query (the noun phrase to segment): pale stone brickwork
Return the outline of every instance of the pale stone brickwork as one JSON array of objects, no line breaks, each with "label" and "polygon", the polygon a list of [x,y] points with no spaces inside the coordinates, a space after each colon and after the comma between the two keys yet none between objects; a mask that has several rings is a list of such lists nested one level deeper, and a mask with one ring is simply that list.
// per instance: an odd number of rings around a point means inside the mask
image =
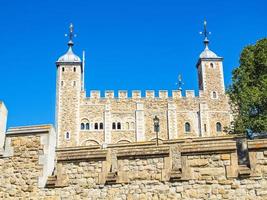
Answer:
[{"label": "pale stone brickwork", "polygon": [[245,165],[239,165],[238,161],[236,141],[240,139],[227,136],[172,140],[164,141],[157,147],[154,142],[149,142],[125,144],[113,144],[103,148],[97,146],[57,148],[54,158],[55,144],[51,141],[56,141],[56,137],[51,126],[22,127],[12,128],[8,130],[5,140],[4,154],[0,155],[0,199],[36,199],[40,200],[79,199],[111,199],[129,200],[178,199],[251,199],[264,200],[267,196],[267,140],[261,139],[250,141],[245,141],[247,145],[249,162]]},{"label": "pale stone brickwork", "polygon": [[[156,135],[154,131],[153,119],[156,115],[160,120],[160,126],[159,139],[163,140],[193,137],[201,137],[223,135],[225,127],[229,127],[231,122],[231,113],[227,95],[225,93],[222,58],[219,57],[209,56],[210,50],[205,49],[203,52],[208,53],[206,57],[200,56],[197,64],[197,68],[199,79],[199,95],[195,97],[195,92],[191,90],[185,91],[185,97],[179,90],[173,91],[169,94],[166,90],[159,91],[157,97],[154,90],[145,91],[145,96],[141,96],[141,91],[134,91],[130,93],[126,91],[120,91],[116,95],[114,91],[105,91],[103,98],[100,94],[100,91],[90,91],[87,98],[86,92],[83,87],[83,64],[81,61],[75,62],[71,60],[68,61],[60,59],[57,62],[57,92],[56,127],[58,134],[58,147],[92,145],[96,144],[101,145],[105,144],[128,143],[155,140]],[[190,126],[189,130],[185,131],[187,122]],[[217,127],[218,122],[220,125],[219,131]]]}]

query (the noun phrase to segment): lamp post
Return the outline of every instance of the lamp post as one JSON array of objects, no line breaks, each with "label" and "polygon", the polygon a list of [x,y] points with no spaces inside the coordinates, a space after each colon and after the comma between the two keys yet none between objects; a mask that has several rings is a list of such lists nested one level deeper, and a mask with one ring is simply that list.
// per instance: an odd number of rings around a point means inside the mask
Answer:
[{"label": "lamp post", "polygon": [[156,133],[156,144],[158,147],[158,135],[160,127],[159,124],[159,119],[156,115],[153,120],[154,122],[154,130]]}]

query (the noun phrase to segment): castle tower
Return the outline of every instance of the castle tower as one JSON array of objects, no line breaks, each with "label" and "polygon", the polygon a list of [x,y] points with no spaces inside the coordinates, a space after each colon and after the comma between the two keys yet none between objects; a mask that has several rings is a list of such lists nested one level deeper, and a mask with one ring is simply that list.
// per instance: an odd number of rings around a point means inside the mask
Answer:
[{"label": "castle tower", "polygon": [[224,79],[223,72],[223,58],[218,56],[208,48],[209,43],[208,36],[211,32],[207,32],[206,26],[208,22],[204,21],[204,31],[200,33],[204,35],[204,43],[205,47],[204,51],[200,54],[199,59],[197,64],[198,74],[199,86],[199,90],[202,90],[205,96],[209,96],[214,99],[219,97],[225,93]]},{"label": "castle tower", "polygon": [[79,117],[79,113],[80,97],[82,89],[83,67],[81,59],[76,55],[74,53],[72,49],[74,44],[73,41],[74,34],[73,31],[73,26],[71,23],[69,33],[68,51],[56,61],[57,71],[56,94],[56,118],[57,140],[57,147],[77,146],[79,143],[79,130],[80,126]]}]

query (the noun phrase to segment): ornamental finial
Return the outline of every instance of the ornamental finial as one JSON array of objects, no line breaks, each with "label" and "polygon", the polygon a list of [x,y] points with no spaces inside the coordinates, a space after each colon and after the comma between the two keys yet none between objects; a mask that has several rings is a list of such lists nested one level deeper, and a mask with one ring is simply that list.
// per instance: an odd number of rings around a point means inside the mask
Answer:
[{"label": "ornamental finial", "polygon": [[204,28],[202,32],[199,33],[202,34],[204,37],[204,41],[203,41],[206,48],[208,48],[209,40],[208,39],[208,35],[212,34],[210,33],[212,32],[208,32],[207,29],[207,22],[208,21],[204,20]]},{"label": "ornamental finial", "polygon": [[74,37],[76,37],[76,34],[74,34],[74,27],[72,23],[71,23],[69,27],[69,34],[66,34],[64,35],[69,37],[68,47],[69,46],[70,47],[74,45],[73,40]]}]

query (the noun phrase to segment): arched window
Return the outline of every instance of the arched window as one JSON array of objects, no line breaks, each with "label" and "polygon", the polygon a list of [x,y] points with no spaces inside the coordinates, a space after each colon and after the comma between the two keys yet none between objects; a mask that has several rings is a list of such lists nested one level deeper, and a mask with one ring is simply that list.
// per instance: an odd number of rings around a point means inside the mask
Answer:
[{"label": "arched window", "polygon": [[135,127],[134,122],[131,122],[131,129],[134,129]]},{"label": "arched window", "polygon": [[86,123],[86,130],[89,130],[90,128],[90,124],[88,123]]},{"label": "arched window", "polygon": [[214,68],[214,64],[212,63],[210,63],[210,67],[213,68]]},{"label": "arched window", "polygon": [[70,133],[68,132],[66,132],[65,137],[68,141],[70,138]]},{"label": "arched window", "polygon": [[220,122],[217,122],[216,125],[216,130],[217,132],[221,132],[222,130],[222,126]]},{"label": "arched window", "polygon": [[114,121],[112,124],[112,129],[115,130],[116,128],[116,123]]},{"label": "arched window", "polygon": [[81,130],[84,130],[85,128],[85,124],[83,123],[81,123]]},{"label": "arched window", "polygon": [[99,125],[101,130],[103,130],[103,123],[101,121],[100,125]]},{"label": "arched window", "polygon": [[185,125],[185,132],[191,132],[191,126],[189,122],[186,122]]},{"label": "arched window", "polygon": [[96,130],[98,130],[98,123],[95,123],[94,128]]},{"label": "arched window", "polygon": [[214,90],[212,93],[212,96],[214,99],[217,98],[217,94]]},{"label": "arched window", "polygon": [[117,129],[119,129],[120,131],[121,127],[121,123],[119,121],[117,124]]},{"label": "arched window", "polygon": [[74,67],[73,71],[76,72],[76,67]]},{"label": "arched window", "polygon": [[126,122],[126,129],[129,130],[130,129],[130,125],[129,122]]}]

